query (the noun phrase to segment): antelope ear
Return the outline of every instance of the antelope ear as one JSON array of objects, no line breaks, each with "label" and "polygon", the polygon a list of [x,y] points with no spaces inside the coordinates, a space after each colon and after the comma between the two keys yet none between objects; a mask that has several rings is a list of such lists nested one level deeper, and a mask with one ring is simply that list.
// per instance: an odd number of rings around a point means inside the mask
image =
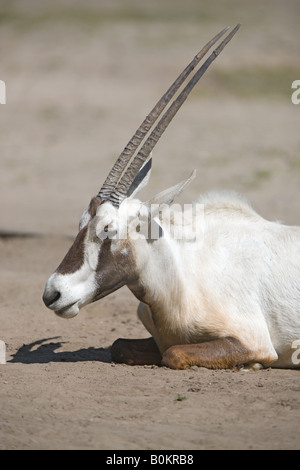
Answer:
[{"label": "antelope ear", "polygon": [[[152,198],[144,204],[150,210],[152,205],[157,205],[158,207],[158,212],[159,210],[159,205],[162,204],[171,204],[174,200],[182,191],[185,187],[187,185],[195,178],[196,174],[196,170],[194,170],[189,177],[176,185],[173,186],[159,193]],[[151,216],[153,216],[152,211],[151,212]],[[155,212],[154,217],[156,214]]]},{"label": "antelope ear", "polygon": [[148,183],[150,178],[151,173],[152,161],[152,151],[150,155],[150,156],[143,165],[135,178],[132,183],[127,193],[127,198],[134,198],[137,193],[141,191]]}]

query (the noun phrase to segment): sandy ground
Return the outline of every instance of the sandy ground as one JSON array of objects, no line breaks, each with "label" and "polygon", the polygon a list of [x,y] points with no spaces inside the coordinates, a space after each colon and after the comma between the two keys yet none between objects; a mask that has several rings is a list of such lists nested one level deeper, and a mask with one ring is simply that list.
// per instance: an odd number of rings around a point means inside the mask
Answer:
[{"label": "sandy ground", "polygon": [[300,169],[300,107],[291,103],[291,83],[300,78],[299,4],[298,0],[254,2],[182,1],[125,2],[9,1],[1,3],[0,12],[1,79],[7,84],[7,104],[0,106],[0,338],[7,344],[7,365],[0,365],[0,449],[299,449],[300,381],[299,371],[269,369],[256,372],[211,371],[199,367],[180,372],[156,367],[133,367],[111,364],[109,347],[117,337],[148,337],[136,316],[137,299],[125,288],[86,308],[73,320],[62,320],[46,309],[41,300],[45,282],[65,254],[77,229],[79,219],[91,196],[97,193],[111,165],[155,101],[202,45],[214,34],[228,24],[242,23],[242,29],[197,88],[155,149],[152,180],[142,197],[146,197],[185,178],[196,167],[199,175],[182,197],[188,203],[200,192],[218,188],[233,189],[245,194],[264,217],[300,226],[299,197]]}]

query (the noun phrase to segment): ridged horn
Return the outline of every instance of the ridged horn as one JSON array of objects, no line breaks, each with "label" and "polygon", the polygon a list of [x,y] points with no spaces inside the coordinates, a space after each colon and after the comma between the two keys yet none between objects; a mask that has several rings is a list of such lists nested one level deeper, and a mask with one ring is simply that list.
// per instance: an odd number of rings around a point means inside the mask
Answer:
[{"label": "ridged horn", "polygon": [[[143,144],[143,141],[174,96],[180,87],[209,50],[224,34],[230,28],[225,28],[206,44],[178,77],[167,91],[157,103],[153,109],[143,122],[122,152],[106,179],[98,195],[102,198],[110,200],[115,206],[119,206],[120,202],[127,196],[127,192],[135,177],[148,157],[150,153],[169,124],[188,96],[191,91],[210,65],[220,53],[241,26],[237,25],[211,54],[201,67],[195,74],[175,100],[171,104]],[[134,155],[138,150],[138,154]]]}]

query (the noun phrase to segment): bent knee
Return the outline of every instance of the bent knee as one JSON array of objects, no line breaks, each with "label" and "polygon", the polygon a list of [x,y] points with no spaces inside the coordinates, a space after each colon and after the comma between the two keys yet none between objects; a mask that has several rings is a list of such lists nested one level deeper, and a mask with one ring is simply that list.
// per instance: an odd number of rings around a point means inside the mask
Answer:
[{"label": "bent knee", "polygon": [[125,363],[130,364],[131,362],[131,354],[130,347],[128,343],[128,340],[121,338],[119,338],[112,344],[111,349],[111,358],[113,362],[120,363]]},{"label": "bent knee", "polygon": [[168,367],[172,369],[186,369],[190,367],[191,365],[189,359],[182,349],[182,347],[179,347],[175,345],[170,347],[163,353],[161,364],[163,366],[164,366]]}]

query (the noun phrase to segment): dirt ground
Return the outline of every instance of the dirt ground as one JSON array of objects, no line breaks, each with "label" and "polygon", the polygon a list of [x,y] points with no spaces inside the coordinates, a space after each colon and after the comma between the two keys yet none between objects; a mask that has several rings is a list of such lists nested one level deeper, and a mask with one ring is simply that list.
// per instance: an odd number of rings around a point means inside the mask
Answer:
[{"label": "dirt ground", "polygon": [[0,79],[6,82],[6,105],[0,105],[0,336],[7,346],[7,364],[0,366],[0,449],[299,449],[300,411],[300,371],[268,369],[256,372],[213,371],[195,367],[184,372],[155,367],[132,367],[110,363],[110,346],[117,337],[139,338],[149,336],[136,317],[137,301],[126,287],[87,307],[73,320],[62,320],[45,308],[41,298],[46,280],[60,262],[76,232],[79,219],[91,196],[96,194],[113,162],[154,103],[175,77],[206,41],[225,26],[242,22],[242,28],[197,87],[155,149],[152,179],[141,198],[175,184],[197,167],[199,176],[181,198],[188,203],[201,192],[211,189],[233,189],[244,194],[264,217],[300,226],[299,196],[300,170],[300,106],[291,103],[292,82],[300,79],[299,0],[273,0],[245,2],[208,0],[101,1],[34,1],[2,0],[0,8]]}]

